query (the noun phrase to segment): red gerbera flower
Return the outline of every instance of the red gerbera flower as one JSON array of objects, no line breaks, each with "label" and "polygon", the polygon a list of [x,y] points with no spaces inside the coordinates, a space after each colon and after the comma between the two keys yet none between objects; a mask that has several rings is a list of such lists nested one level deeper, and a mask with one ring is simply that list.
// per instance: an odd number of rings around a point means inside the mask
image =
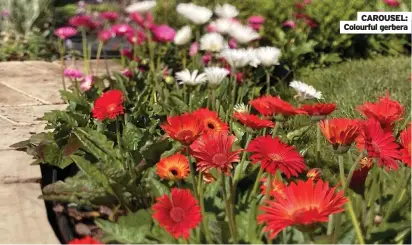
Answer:
[{"label": "red gerbera flower", "polygon": [[239,156],[241,149],[236,150],[232,151],[232,147],[236,137],[232,135],[228,136],[227,132],[209,132],[199,137],[190,147],[192,151],[192,155],[197,159],[197,170],[202,172],[207,171],[212,168],[216,168],[227,174],[233,168],[232,163],[239,162],[240,158]]},{"label": "red gerbera flower", "polygon": [[[286,187],[286,185],[281,181],[276,178],[275,177],[271,184],[270,195],[274,197],[274,193],[278,193],[280,195],[285,198],[284,191],[284,190]],[[266,190],[267,178],[263,178],[259,181],[263,183],[262,184],[260,187],[261,191],[261,194],[264,195],[266,194]]]},{"label": "red gerbera flower", "polygon": [[161,127],[170,137],[176,140],[185,145],[189,145],[202,133],[203,129],[203,124],[202,120],[191,114],[184,114],[179,116],[168,116],[166,121]]},{"label": "red gerbera flower", "polygon": [[298,114],[299,112],[292,105],[278,97],[268,96],[264,96],[253,100],[248,103],[253,107],[261,114],[265,116],[270,116],[276,114],[280,114],[285,116],[289,116]]},{"label": "red gerbera flower", "polygon": [[266,225],[264,231],[269,232],[270,239],[273,239],[281,231],[287,227],[292,226],[296,226],[300,227],[305,226],[309,226],[319,222],[328,222],[328,216],[331,214],[338,213],[344,211],[343,205],[345,204],[347,200],[343,195],[343,191],[336,193],[335,192],[336,187],[330,189],[328,182],[318,181],[314,185],[313,180],[310,179],[305,182],[299,180],[297,184],[291,183],[288,187],[284,188],[284,192],[285,198],[278,193],[274,193],[275,199],[266,201],[266,204],[260,209],[264,211],[264,213],[258,216],[258,223],[265,223]]},{"label": "red gerbera flower", "polygon": [[238,120],[247,127],[254,129],[260,129],[268,127],[270,128],[274,127],[275,124],[271,121],[263,119],[261,119],[255,115],[247,113],[248,112],[235,112],[234,114],[233,112],[233,117]]},{"label": "red gerbera flower", "polygon": [[390,99],[388,92],[385,96],[380,98],[380,100],[374,103],[367,102],[362,105],[358,107],[358,110],[368,118],[373,118],[380,122],[381,126],[385,131],[389,131],[393,129],[394,123],[399,120],[400,120],[404,112],[404,108],[399,102]]},{"label": "red gerbera flower", "polygon": [[76,238],[69,242],[67,243],[70,244],[104,244],[101,242],[96,240],[89,236],[84,236],[86,237],[80,238],[81,239]]},{"label": "red gerbera flower", "polygon": [[332,103],[316,103],[318,104],[307,105],[303,105],[299,108],[297,110],[301,112],[299,113],[305,114],[311,117],[312,120],[322,120],[326,118],[326,116],[333,112],[336,108],[336,104]]},{"label": "red gerbera flower", "polygon": [[156,204],[154,204],[152,208],[154,212],[153,217],[155,219],[159,222],[160,226],[164,227],[170,234],[176,238],[182,237],[187,240],[189,237],[191,229],[193,229],[197,227],[201,221],[202,217],[200,208],[198,204],[198,200],[190,193],[189,189],[184,189],[172,188],[170,197],[166,195],[166,194],[158,198]]},{"label": "red gerbera flower", "polygon": [[341,150],[342,152],[346,152],[359,134],[359,128],[358,123],[356,120],[345,118],[334,118],[336,119],[324,120],[319,122],[319,126],[322,132],[325,137],[333,146],[334,150]]},{"label": "red gerbera flower", "polygon": [[109,90],[101,95],[95,102],[94,105],[92,112],[94,118],[96,118],[101,121],[105,119],[114,119],[119,115],[124,114],[124,108],[122,104],[124,101],[124,97],[122,91],[118,90]]},{"label": "red gerbera flower", "polygon": [[277,138],[273,139],[272,137],[268,136],[259,136],[251,141],[247,148],[247,152],[252,152],[253,154],[250,158],[253,164],[256,164],[260,162],[265,171],[271,174],[275,174],[278,169],[282,172],[289,178],[292,176],[296,176],[306,168],[303,157],[301,157],[297,151],[293,147],[283,143]]},{"label": "red gerbera flower", "polygon": [[388,170],[392,169],[396,170],[399,167],[396,161],[401,158],[399,149],[399,145],[395,141],[395,139],[391,132],[387,132],[383,130],[380,124],[377,120],[373,119],[369,119],[361,123],[362,129],[360,137],[357,140],[357,145],[360,150],[364,149],[368,152],[368,157],[378,159],[379,166],[384,166]]},{"label": "red gerbera flower", "polygon": [[404,163],[406,163],[407,166],[411,167],[411,125],[409,125],[407,129],[403,131],[400,135],[400,142],[402,146],[401,153],[401,158]]},{"label": "red gerbera flower", "polygon": [[215,131],[221,131],[228,132],[229,130],[229,126],[221,120],[218,116],[217,112],[213,111],[208,110],[210,109],[205,108],[201,108],[191,113],[193,114],[192,115],[201,119],[203,123],[204,127],[204,132]]}]

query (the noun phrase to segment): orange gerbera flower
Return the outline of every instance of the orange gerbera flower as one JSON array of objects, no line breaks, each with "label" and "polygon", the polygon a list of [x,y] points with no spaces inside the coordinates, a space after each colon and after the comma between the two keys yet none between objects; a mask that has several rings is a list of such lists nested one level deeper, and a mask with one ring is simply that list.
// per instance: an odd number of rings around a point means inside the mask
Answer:
[{"label": "orange gerbera flower", "polygon": [[217,112],[213,111],[208,110],[210,109],[205,108],[201,108],[191,113],[193,114],[192,115],[197,117],[201,119],[203,123],[204,127],[204,132],[213,131],[221,131],[228,132],[229,130],[229,126],[221,120],[218,116]]},{"label": "orange gerbera flower", "polygon": [[260,129],[268,127],[270,128],[274,127],[275,124],[271,121],[263,119],[261,119],[255,115],[247,113],[248,112],[235,112],[234,114],[233,112],[233,117],[238,120],[247,127],[254,129]]},{"label": "orange gerbera flower", "polygon": [[401,158],[404,163],[406,163],[407,166],[411,167],[411,125],[409,125],[407,129],[403,131],[400,135],[400,142],[402,146],[401,153]]},{"label": "orange gerbera flower", "polygon": [[278,137],[274,139],[270,136],[259,136],[252,140],[248,146],[247,151],[252,153],[250,158],[252,163],[255,164],[260,163],[264,170],[270,174],[275,174],[278,169],[282,172],[289,178],[292,176],[296,176],[303,171],[306,167],[303,157],[299,155],[295,148],[286,144],[281,142]]},{"label": "orange gerbera flower", "polygon": [[316,121],[325,119],[327,115],[328,115],[333,112],[336,108],[336,104],[332,103],[318,103],[316,104],[308,105],[303,105],[297,109],[300,113],[305,114],[311,117],[312,120],[316,120]]},{"label": "orange gerbera flower", "polygon": [[336,187],[330,188],[328,183],[320,180],[315,183],[310,179],[305,182],[299,180],[296,184],[292,182],[289,186],[284,188],[284,193],[285,197],[278,193],[274,192],[275,200],[267,200],[265,205],[260,208],[264,213],[258,216],[258,223],[266,223],[264,231],[269,233],[270,240],[272,239],[280,232],[287,227],[292,226],[303,227],[312,225],[321,222],[328,222],[328,215],[345,211],[343,205],[348,201],[343,195],[343,191],[336,193],[335,192]]},{"label": "orange gerbera flower", "polygon": [[203,121],[195,116],[191,114],[185,114],[178,116],[167,116],[167,122],[161,125],[161,128],[172,138],[180,142],[185,145],[189,145],[195,140],[196,140],[203,130]]},{"label": "orange gerbera flower", "polygon": [[[274,193],[277,193],[283,197],[285,197],[284,190],[286,187],[286,185],[281,181],[276,178],[274,178],[271,184],[270,195],[274,197]],[[264,195],[266,194],[266,190],[267,178],[263,178],[259,181],[263,183],[262,184],[260,187],[261,191],[261,194]]]},{"label": "orange gerbera flower", "polygon": [[334,149],[342,152],[346,152],[359,134],[359,126],[357,121],[352,119],[344,118],[337,118],[333,119],[320,121],[319,125],[322,132],[325,137],[332,145]]},{"label": "orange gerbera flower", "polygon": [[362,105],[358,107],[358,110],[368,118],[373,118],[380,122],[381,126],[385,131],[392,130],[395,122],[401,119],[404,112],[404,107],[397,101],[391,100],[388,92],[385,97],[381,97],[376,103],[367,102]]},{"label": "orange gerbera flower", "polygon": [[197,161],[197,170],[203,172],[215,168],[229,175],[229,171],[233,168],[232,163],[239,162],[240,158],[239,156],[241,149],[233,151],[232,147],[236,137],[232,135],[230,136],[225,132],[219,131],[221,132],[209,132],[199,137],[190,147],[193,155]]},{"label": "orange gerbera flower", "polygon": [[161,159],[156,165],[157,174],[163,179],[176,180],[182,179],[186,178],[189,172],[189,166],[188,162],[187,157],[179,153],[174,154],[174,155]]},{"label": "orange gerbera flower", "polygon": [[280,114],[284,116],[289,116],[299,114],[299,111],[298,111],[290,104],[279,97],[269,96],[264,96],[253,100],[248,103],[253,107],[261,114],[265,116],[272,116],[275,114]]}]

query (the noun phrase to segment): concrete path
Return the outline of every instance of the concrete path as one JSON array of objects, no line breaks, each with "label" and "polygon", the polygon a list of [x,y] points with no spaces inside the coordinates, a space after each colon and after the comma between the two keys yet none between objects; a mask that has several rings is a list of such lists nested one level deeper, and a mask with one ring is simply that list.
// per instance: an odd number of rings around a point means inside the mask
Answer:
[{"label": "concrete path", "polygon": [[[30,135],[44,130],[44,122],[35,120],[48,111],[67,107],[62,103],[58,92],[61,88],[61,69],[58,64],[39,61],[29,61],[27,62],[0,62],[0,219],[0,243],[50,243],[59,243],[48,221],[43,200],[37,199],[41,194],[40,183],[41,175],[39,166],[29,166],[33,159],[24,152],[15,151],[9,148],[11,144],[28,139]],[[110,70],[119,70],[119,67],[111,63]],[[104,65],[99,70],[104,72]],[[81,68],[81,63],[75,66]]]}]

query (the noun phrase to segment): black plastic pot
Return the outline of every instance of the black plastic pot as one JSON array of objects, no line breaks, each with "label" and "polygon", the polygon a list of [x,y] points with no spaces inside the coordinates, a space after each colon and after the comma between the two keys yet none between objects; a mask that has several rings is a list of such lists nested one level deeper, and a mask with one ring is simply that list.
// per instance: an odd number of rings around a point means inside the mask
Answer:
[{"label": "black plastic pot", "polygon": [[[74,224],[72,224],[70,219],[67,214],[55,212],[53,208],[59,203],[55,201],[45,201],[46,210],[49,222],[52,227],[54,231],[56,236],[62,244],[66,244],[75,238],[75,231]],[[60,180],[63,180],[68,177],[73,176],[77,173],[78,169],[76,165],[72,164],[64,169],[61,169],[50,165],[44,164],[40,165],[42,177],[41,186],[42,188],[47,185],[54,183]]]}]

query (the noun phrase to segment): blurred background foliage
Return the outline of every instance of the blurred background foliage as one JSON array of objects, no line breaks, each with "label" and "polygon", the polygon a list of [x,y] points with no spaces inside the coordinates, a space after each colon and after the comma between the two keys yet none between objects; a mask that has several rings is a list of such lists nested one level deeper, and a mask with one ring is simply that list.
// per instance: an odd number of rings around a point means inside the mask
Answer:
[{"label": "blurred background foliage", "polygon": [[[195,0],[163,0],[158,2],[154,15],[158,23],[166,23],[178,28],[186,24],[186,20],[176,14],[175,8],[178,3],[190,2],[211,8],[218,4],[227,3],[235,5],[240,11],[239,19],[245,22],[248,17],[254,15],[264,16],[266,20],[262,32],[261,45],[273,45],[283,50],[282,62],[289,70],[296,70],[303,67],[322,67],[348,60],[374,57],[380,55],[410,55],[411,40],[410,35],[340,35],[339,30],[339,20],[355,20],[357,12],[364,11],[410,11],[411,7],[410,1],[402,1],[398,7],[391,7],[386,5],[383,0],[312,0],[310,4],[306,4],[302,7],[303,0]],[[20,59],[54,59],[55,47],[49,44],[54,28],[66,24],[70,16],[76,15],[78,11],[78,5],[74,3],[68,4],[62,4],[76,1],[28,0],[1,0],[0,5],[0,10],[7,11],[9,16],[3,16],[1,22],[2,40],[0,44],[1,60]],[[86,12],[121,11],[131,0],[104,0],[99,3],[86,5]],[[284,27],[283,23],[288,20],[293,20],[296,24],[295,28]],[[308,18],[317,27],[310,27],[307,22]],[[44,48],[35,48],[37,45]]]}]

